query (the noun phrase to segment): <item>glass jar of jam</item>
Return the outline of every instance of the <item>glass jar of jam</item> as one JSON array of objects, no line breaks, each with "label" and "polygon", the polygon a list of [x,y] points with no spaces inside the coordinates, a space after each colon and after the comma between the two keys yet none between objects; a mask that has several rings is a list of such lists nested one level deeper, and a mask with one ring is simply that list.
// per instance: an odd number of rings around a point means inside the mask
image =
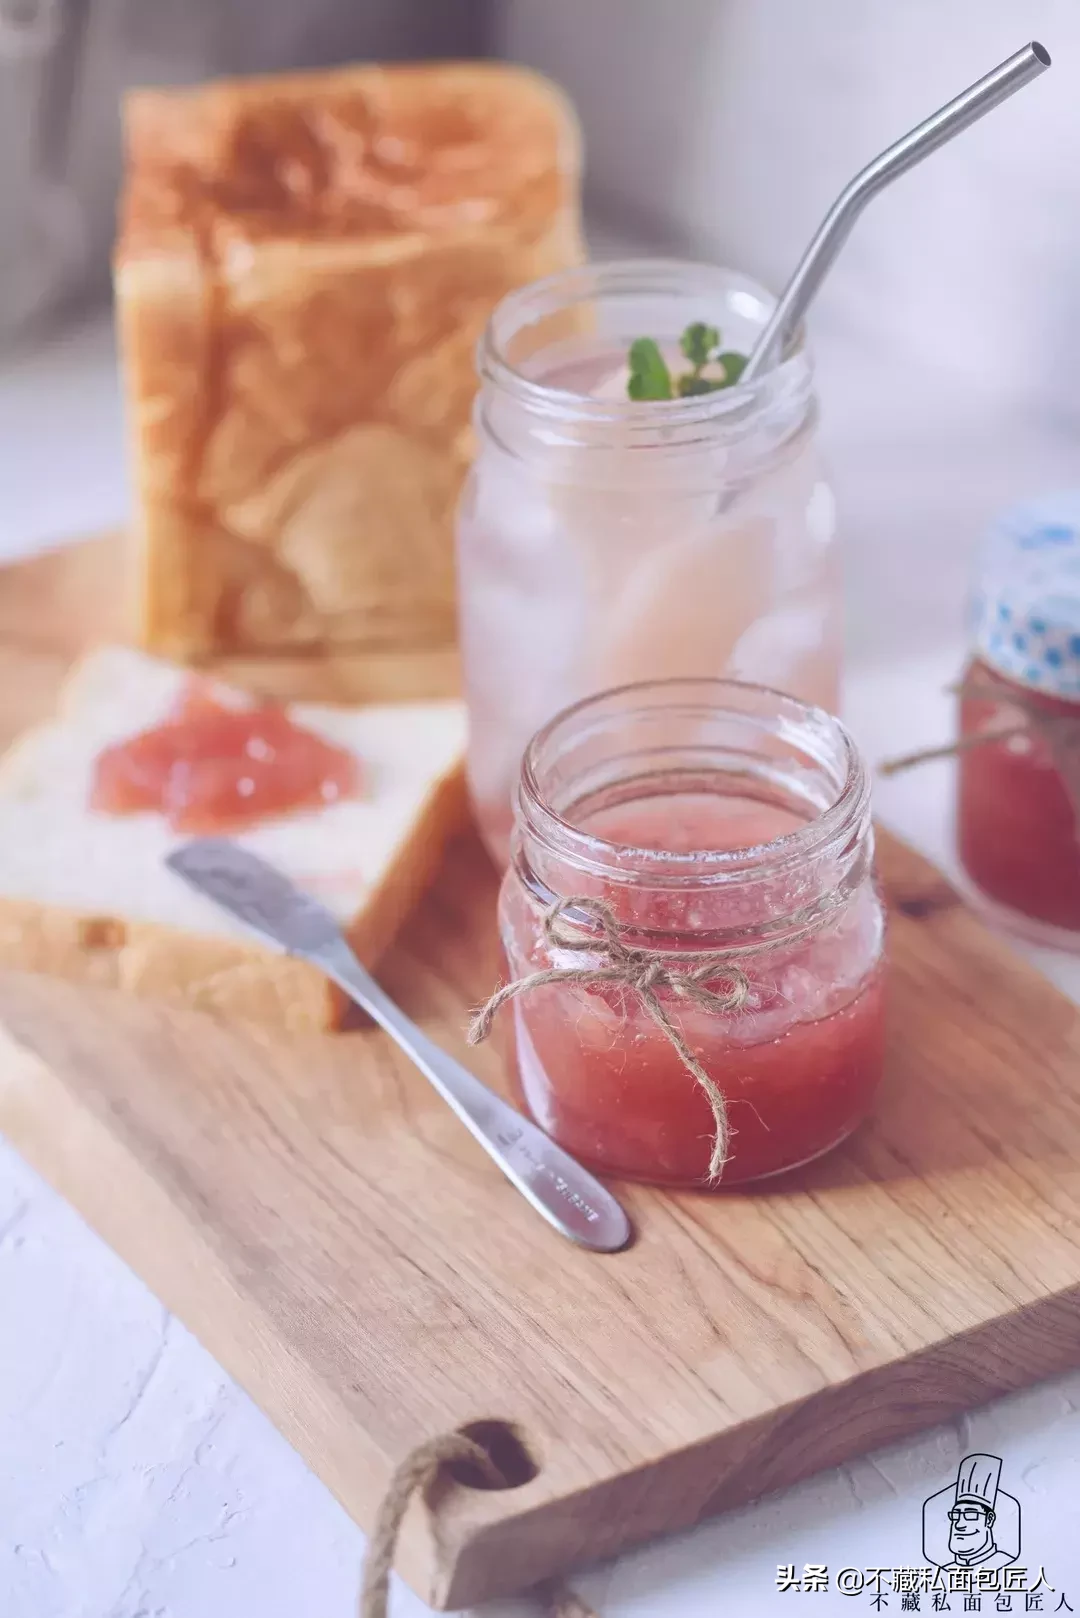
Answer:
[{"label": "glass jar of jam", "polygon": [[1080,493],[1057,495],[1009,511],[992,529],[984,545],[973,603],[974,648],[960,688],[957,829],[958,856],[975,900],[997,921],[1040,943],[1080,948]]},{"label": "glass jar of jam", "polygon": [[[881,1073],[884,1043],[883,912],[874,880],[867,771],[844,727],[823,711],[761,686],[699,678],[630,685],[583,701],[555,718],[528,744],[517,793],[512,855],[500,895],[500,927],[511,979],[521,985],[503,1016],[513,1018],[519,1088],[532,1115],[563,1147],[598,1171],[672,1186],[732,1185],[791,1169],[835,1147],[869,1110]],[[630,950],[636,983],[643,964],[663,967],[656,992],[664,1014],[722,1096],[730,1138],[719,1175],[711,1171],[718,1126],[709,1097],[634,984],[619,976],[594,901],[617,930],[620,960]],[[721,1011],[679,993],[680,974],[690,974],[733,1004]],[[530,986],[530,975],[551,971],[576,974]],[[560,940],[570,924],[577,940],[569,949]],[[557,904],[560,930],[553,938],[550,922]]]},{"label": "glass jar of jam", "polygon": [[834,501],[820,449],[811,361],[799,335],[778,362],[751,383],[664,399],[630,399],[627,357],[635,338],[655,338],[673,379],[685,381],[688,366],[679,338],[696,323],[709,323],[732,356],[750,354],[775,300],[745,275],[691,263],[645,260],[597,265],[563,272],[510,294],[496,309],[479,348],[481,387],[475,414],[477,453],[461,501],[457,527],[458,605],[465,690],[469,709],[468,779],[480,830],[500,866],[508,856],[514,788],[527,739],[555,712],[593,693],[631,682],[671,677],[725,677],[773,685],[833,711],[838,705],[842,603]]}]

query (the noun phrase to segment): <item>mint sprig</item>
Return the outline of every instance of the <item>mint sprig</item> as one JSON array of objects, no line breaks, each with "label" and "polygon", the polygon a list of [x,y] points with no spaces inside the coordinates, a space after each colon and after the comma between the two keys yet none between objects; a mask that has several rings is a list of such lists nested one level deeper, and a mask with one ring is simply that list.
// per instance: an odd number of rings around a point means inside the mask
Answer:
[{"label": "mint sprig", "polygon": [[673,398],[671,373],[657,343],[652,338],[641,338],[632,343],[629,353],[630,374],[628,381],[628,396],[633,400],[663,400]]},{"label": "mint sprig", "polygon": [[719,349],[721,339],[719,329],[696,321],[687,327],[680,338],[680,349],[698,372],[702,369],[712,353]]},{"label": "mint sprig", "polygon": [[[638,401],[664,400],[706,394],[735,385],[739,380],[747,363],[747,357],[734,351],[721,351],[721,334],[718,329],[702,322],[694,322],[684,330],[679,343],[681,351],[690,364],[690,370],[674,378],[656,341],[650,338],[639,338],[630,345],[629,356],[628,398]],[[704,375],[705,367],[710,365],[722,367],[722,377]]]}]

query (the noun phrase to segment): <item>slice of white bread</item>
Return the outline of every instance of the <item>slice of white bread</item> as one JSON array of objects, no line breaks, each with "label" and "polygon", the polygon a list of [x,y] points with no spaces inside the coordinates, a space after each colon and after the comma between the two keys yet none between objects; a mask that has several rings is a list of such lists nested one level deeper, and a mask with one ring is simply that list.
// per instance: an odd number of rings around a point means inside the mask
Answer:
[{"label": "slice of white bread", "polygon": [[[165,721],[185,689],[190,673],[125,647],[95,650],[73,669],[62,691],[56,717],[20,737],[0,760],[0,965],[52,974],[296,1031],[334,1027],[344,1011],[342,998],[316,969],[264,947],[221,910],[192,891],[163,864],[165,854],[184,840],[158,813],[113,816],[88,807],[94,767],[101,750]],[[288,710],[296,723],[359,757],[361,796],[261,822],[237,838],[331,908],[365,964],[374,964],[435,872],[447,837],[461,826],[466,812],[461,767],[466,725],[463,707],[454,701],[347,708],[298,704]],[[243,703],[243,695],[220,685],[215,694],[230,704]]]}]

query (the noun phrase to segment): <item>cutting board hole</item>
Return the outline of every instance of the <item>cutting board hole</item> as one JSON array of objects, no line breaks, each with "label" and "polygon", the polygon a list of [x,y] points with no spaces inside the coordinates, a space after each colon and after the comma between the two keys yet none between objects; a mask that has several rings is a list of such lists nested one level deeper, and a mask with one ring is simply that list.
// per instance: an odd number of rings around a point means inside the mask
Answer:
[{"label": "cutting board hole", "polygon": [[[507,1422],[499,1420],[482,1420],[464,1426],[460,1431],[486,1451],[494,1465],[506,1481],[501,1487],[508,1490],[523,1486],[538,1476],[540,1467],[530,1452],[523,1436],[517,1428]],[[494,1484],[476,1467],[465,1461],[452,1463],[448,1468],[455,1481],[467,1487],[492,1491],[500,1486]]]}]

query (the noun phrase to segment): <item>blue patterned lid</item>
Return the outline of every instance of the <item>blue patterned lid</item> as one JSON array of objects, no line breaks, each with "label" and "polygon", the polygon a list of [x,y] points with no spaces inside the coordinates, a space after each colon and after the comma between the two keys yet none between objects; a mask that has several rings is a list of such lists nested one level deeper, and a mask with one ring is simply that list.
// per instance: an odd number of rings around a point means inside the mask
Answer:
[{"label": "blue patterned lid", "polygon": [[978,654],[1004,676],[1019,683],[1060,697],[1080,698],[1080,491],[1050,494],[1014,507],[998,518],[986,536],[980,556],[972,606],[973,633]]}]

